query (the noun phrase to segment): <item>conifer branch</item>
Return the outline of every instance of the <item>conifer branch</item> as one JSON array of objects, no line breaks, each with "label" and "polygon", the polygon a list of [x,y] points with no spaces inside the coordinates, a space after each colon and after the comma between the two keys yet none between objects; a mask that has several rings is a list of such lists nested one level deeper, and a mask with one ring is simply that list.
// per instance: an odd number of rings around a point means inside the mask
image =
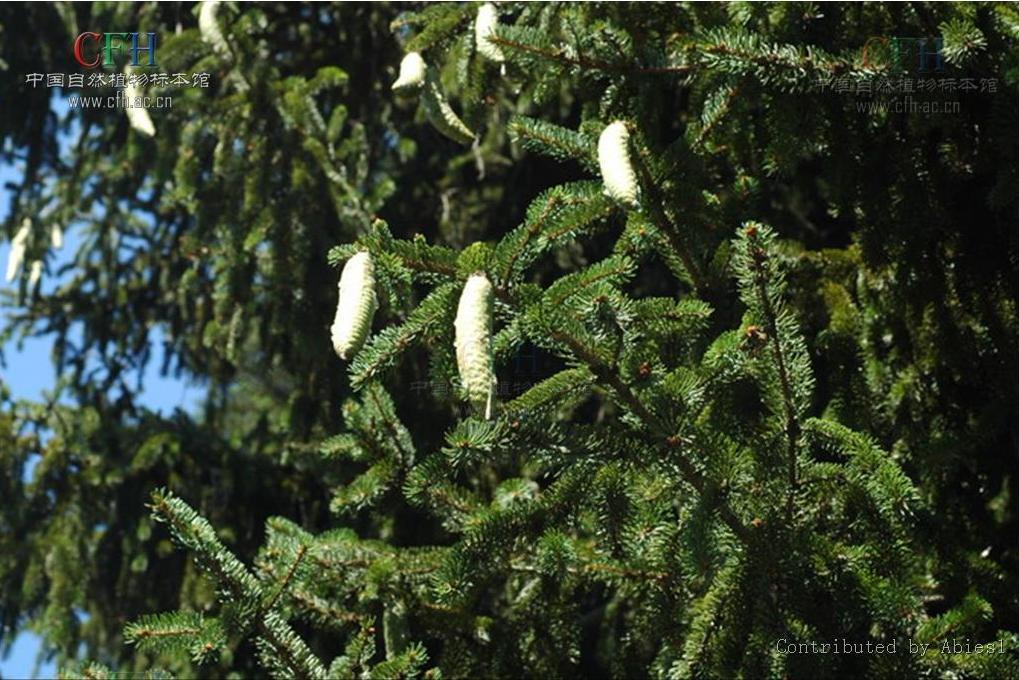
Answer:
[{"label": "conifer branch", "polygon": [[586,269],[560,278],[547,289],[545,293],[547,299],[546,304],[550,310],[557,308],[584,289],[590,288],[601,282],[622,278],[632,274],[635,268],[634,263],[629,257],[618,255],[614,255],[590,266]]},{"label": "conifer branch", "polygon": [[[151,506],[154,518],[167,524],[175,538],[185,546],[195,551],[200,565],[211,573],[219,586],[227,591],[232,601],[255,603],[261,598],[261,588],[255,578],[219,540],[210,524],[188,505],[167,491],[159,490],[154,492]],[[264,610],[262,614],[256,615],[254,623],[258,631],[258,635],[285,663],[285,667],[297,678],[323,678],[326,674],[325,667],[287,623],[274,612]]]},{"label": "conifer branch", "polygon": [[546,221],[556,208],[560,200],[558,196],[552,195],[546,201],[542,210],[538,217],[527,225],[524,234],[508,257],[503,267],[501,281],[508,281],[516,261],[521,257],[528,246],[532,238],[543,228]]},{"label": "conifer branch", "polygon": [[788,443],[787,460],[789,493],[787,501],[787,519],[792,519],[794,501],[797,484],[797,444],[800,430],[800,426],[793,406],[790,379],[777,326],[775,313],[767,294],[764,281],[759,279],[758,290],[769,333],[773,339],[772,344],[779,375],[786,414],[786,434]]},{"label": "conifer branch", "polygon": [[132,632],[132,637],[141,640],[151,638],[155,638],[185,636],[192,636],[200,633],[202,629],[195,627],[183,627],[175,629],[171,628],[160,629],[152,627],[139,627]]},{"label": "conifer branch", "polygon": [[592,172],[598,172],[597,150],[594,141],[579,132],[541,120],[515,114],[509,121],[508,130],[514,139],[519,140],[525,148],[564,161],[576,161]]},{"label": "conifer branch", "polygon": [[643,156],[645,151],[642,147],[639,153],[634,154],[634,164],[639,177],[641,188],[646,198],[643,202],[647,209],[648,216],[651,220],[666,237],[675,253],[679,256],[691,279],[698,295],[703,298],[707,297],[709,291],[705,279],[690,250],[684,237],[668,215],[665,201],[655,182],[651,173],[645,162]]},{"label": "conifer branch", "polygon": [[261,634],[261,638],[266,640],[276,653],[282,656],[287,662],[285,666],[299,678],[325,678],[327,674],[326,668],[281,616],[275,612],[269,611],[259,622],[258,627]]},{"label": "conifer branch", "polygon": [[405,466],[412,464],[415,454],[412,441],[408,448],[404,443],[405,438],[410,443],[410,436],[403,424],[398,421],[394,423],[396,419],[395,408],[390,397],[381,386],[377,385],[368,390],[368,396],[379,415],[383,426],[400,455],[401,463]]},{"label": "conifer branch", "polygon": [[[603,563],[588,563],[578,567],[567,567],[564,572],[574,575],[578,575],[591,573],[596,574],[610,574],[617,577],[636,578],[646,581],[660,583],[670,580],[673,576],[666,572],[645,570],[621,567]],[[548,573],[537,566],[518,563],[510,563],[509,570],[515,572],[542,575]]]},{"label": "conifer branch", "polygon": [[[595,352],[567,334],[560,331],[552,330],[551,335],[553,339],[569,347],[578,358],[585,362],[602,383],[610,387],[620,401],[626,405],[633,414],[639,418],[652,434],[653,441],[667,450],[674,447],[674,436],[644,404],[622,379],[617,372],[603,362]],[[676,456],[675,460],[684,478],[703,498],[707,486],[706,481],[689,460],[682,456]],[[737,537],[744,543],[748,543],[750,538],[749,532],[727,505],[723,502],[718,505],[719,515]]]},{"label": "conifer branch", "polygon": [[271,598],[263,607],[264,610],[268,611],[273,609],[279,599],[293,580],[298,568],[306,555],[308,551],[308,547],[302,543],[297,550],[297,554],[295,558],[280,584]]},{"label": "conifer branch", "polygon": [[554,187],[543,193],[529,205],[524,223],[511,232],[497,247],[493,266],[499,274],[498,278],[504,287],[542,254],[569,237],[577,237],[613,213],[616,208],[604,193],[600,182],[580,181]]},{"label": "conifer branch", "polygon": [[787,478],[788,488],[786,513],[788,522],[792,520],[796,491],[798,483],[797,458],[799,437],[802,430],[795,408],[791,378],[783,346],[784,340],[780,332],[777,315],[771,300],[771,295],[768,289],[769,281],[768,260],[771,255],[758,239],[760,227],[750,222],[743,231],[748,241],[749,252],[757,296],[772,349],[780,383],[782,398],[785,414],[785,432],[787,440]]},{"label": "conifer branch", "polygon": [[181,651],[189,653],[193,660],[202,663],[218,653],[225,644],[226,636],[220,619],[212,618],[207,619],[201,613],[182,611],[162,614],[147,615],[125,626],[123,633],[126,643],[135,645],[139,648],[157,653]]},{"label": "conifer branch", "polygon": [[594,562],[583,565],[583,570],[598,573],[605,573],[628,578],[639,578],[645,580],[659,582],[664,582],[674,578],[674,575],[663,571],[653,571],[622,567],[619,567],[611,564]]},{"label": "conifer branch", "polygon": [[586,70],[594,70],[613,73],[658,74],[686,74],[694,68],[689,65],[669,66],[629,66],[581,56],[571,57],[566,54],[563,48],[550,49],[527,44],[523,42],[498,35],[493,35],[488,37],[489,42],[513,50],[569,66],[577,67]]},{"label": "conifer branch", "polygon": [[[776,639],[984,637],[1009,618],[1009,588],[979,588],[980,576],[1012,577],[1016,551],[999,536],[1015,496],[992,448],[1009,438],[1003,409],[978,397],[1006,392],[1015,331],[1008,216],[1013,192],[1008,95],[950,116],[891,121],[884,103],[909,88],[902,56],[953,69],[923,82],[980,101],[1000,88],[988,70],[1019,37],[1019,12],[1010,8],[845,12],[633,8],[603,3],[432,3],[419,10],[225,6],[212,1],[195,8],[198,30],[152,15],[173,48],[175,71],[216,73],[205,92],[163,120],[155,143],[121,135],[123,119],[68,112],[83,129],[70,161],[57,153],[68,126],[45,125],[46,96],[0,126],[16,133],[6,155],[26,162],[7,225],[35,219],[24,257],[48,279],[0,296],[20,304],[0,340],[54,332],[59,390],[25,406],[13,386],[0,384],[0,473],[0,496],[12,496],[0,516],[0,583],[7,575],[5,622],[38,630],[61,661],[73,661],[80,641],[111,666],[75,662],[66,675],[119,679],[157,659],[193,676],[377,678],[607,675],[618,669],[655,677],[796,677],[899,674],[1013,677],[1013,657],[952,654],[881,657],[776,653]],[[202,415],[147,413],[130,378],[151,359],[152,331],[165,336],[164,373],[196,378],[210,398]],[[388,318],[339,311],[333,358],[322,332],[336,284],[320,255],[333,265],[370,256],[373,274],[351,289],[382,302]],[[152,475],[172,480],[181,497],[207,498],[216,526],[164,490],[153,495],[151,510],[187,551],[183,581],[131,499]],[[500,367],[499,415],[483,422],[450,405],[454,377]],[[733,243],[713,227],[758,206],[797,217],[781,243],[765,225],[744,224]],[[960,236],[967,210],[950,199],[969,187],[992,189],[972,217],[988,227],[977,243]],[[340,56],[351,75],[306,56],[331,35],[352,47]],[[444,200],[434,245],[413,230],[438,188]],[[71,260],[43,246],[49,227],[80,231]],[[225,547],[269,516],[255,561]],[[357,513],[348,526],[314,535],[279,514],[319,528],[327,511]],[[422,115],[474,149],[463,154],[416,126]],[[466,278],[490,280],[479,304],[456,304]],[[449,224],[471,222],[471,242],[443,246]],[[847,116],[839,100],[876,105],[873,116]],[[327,666],[316,655],[344,636],[346,649]],[[63,27],[27,15],[20,23],[58,36]],[[564,162],[549,187],[538,154]],[[787,253],[797,253],[796,286],[785,287]],[[740,300],[724,299],[726,269],[738,280]],[[121,611],[178,608],[122,623]],[[465,185],[473,166],[506,169]],[[899,43],[919,27],[938,42]],[[797,216],[808,210],[828,216],[826,229]],[[955,500],[941,517],[926,499]],[[88,626],[75,626],[72,607],[89,611]],[[887,149],[877,158],[854,152],[863,144]],[[498,218],[525,214],[507,234]],[[880,449],[876,440],[895,441],[901,457]],[[212,588],[220,611],[206,616]],[[406,388],[386,393],[383,376]],[[1014,652],[1019,635],[999,632]],[[401,220],[391,232],[379,212]]]},{"label": "conifer branch", "polygon": [[427,259],[423,257],[415,257],[407,253],[400,253],[399,255],[403,264],[410,269],[419,272],[436,274],[450,277],[455,276],[457,272],[455,263],[447,263],[441,262],[436,259]]},{"label": "conifer branch", "polygon": [[744,340],[752,355],[765,351],[770,358],[758,364],[765,370],[759,378],[768,407],[778,422],[776,429],[786,439],[786,522],[791,524],[795,511],[795,499],[799,492],[799,458],[802,429],[800,419],[809,407],[811,387],[814,381],[806,346],[795,321],[784,308],[783,294],[785,290],[784,273],[775,261],[774,248],[775,233],[765,225],[748,221],[742,228],[734,245],[738,256],[737,276],[741,298],[756,321],[764,327],[748,326]]},{"label": "conifer branch", "polygon": [[301,608],[312,613],[324,621],[335,621],[340,626],[364,620],[365,616],[357,613],[348,611],[331,605],[324,599],[313,595],[301,589],[295,589],[291,594],[294,600]]},{"label": "conifer branch", "polygon": [[710,101],[711,107],[705,106],[705,121],[691,145],[695,149],[700,149],[711,134],[726,116],[740,92],[740,87],[727,87],[724,91],[720,101]]},{"label": "conifer branch", "polygon": [[686,49],[693,54],[700,67],[741,75],[755,75],[766,84],[777,82],[795,88],[810,82],[819,74],[833,76],[857,73],[864,74],[855,69],[850,59],[830,54],[820,49],[809,46],[802,48],[787,44],[769,44],[758,34],[750,32],[743,28],[730,29],[714,29],[706,32],[702,40],[688,45]]},{"label": "conifer branch", "polygon": [[356,389],[363,387],[369,380],[395,364],[400,354],[416,342],[445,316],[449,305],[457,293],[456,283],[446,283],[434,289],[409,316],[401,326],[387,328],[369,340],[354,359],[351,369],[351,384]]}]

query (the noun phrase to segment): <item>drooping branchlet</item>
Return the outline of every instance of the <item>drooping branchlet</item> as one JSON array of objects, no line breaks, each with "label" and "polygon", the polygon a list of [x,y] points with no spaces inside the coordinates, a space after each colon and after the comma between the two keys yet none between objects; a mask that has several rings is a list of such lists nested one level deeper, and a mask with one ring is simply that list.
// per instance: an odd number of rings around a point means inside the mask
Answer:
[{"label": "drooping branchlet", "polygon": [[422,102],[426,116],[435,129],[452,140],[464,144],[472,144],[477,136],[460,118],[453,110],[439,86],[437,74],[430,74],[426,77],[422,97]]}]

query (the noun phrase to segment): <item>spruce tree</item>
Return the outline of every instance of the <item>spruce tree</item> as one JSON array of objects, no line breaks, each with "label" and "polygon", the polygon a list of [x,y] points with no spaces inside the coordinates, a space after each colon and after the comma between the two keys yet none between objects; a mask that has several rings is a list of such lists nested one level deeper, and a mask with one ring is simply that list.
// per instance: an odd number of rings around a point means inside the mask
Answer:
[{"label": "spruce tree", "polygon": [[[1015,544],[1019,351],[1019,211],[1014,104],[1019,97],[1019,12],[1004,4],[482,3],[287,5],[213,3],[49,5],[1,9],[3,77],[2,161],[19,165],[3,233],[22,250],[0,340],[52,336],[59,384],[44,404],[0,395],[0,623],[5,642],[24,627],[40,632],[66,677],[662,677],[666,678],[1019,677],[1019,550]],[[67,70],[64,46],[94,26],[141,26],[159,33],[160,71],[210,74],[210,87],[168,89],[170,110],[73,109],[58,117],[51,89],[27,83],[26,72]],[[156,414],[140,405],[138,373],[152,361],[207,388],[200,411]],[[916,94],[936,112],[896,112],[904,79],[954,83],[954,94]],[[77,234],[77,254],[57,271],[56,232]],[[810,642],[885,650],[808,652]],[[31,59],[9,38],[39,36]]]}]

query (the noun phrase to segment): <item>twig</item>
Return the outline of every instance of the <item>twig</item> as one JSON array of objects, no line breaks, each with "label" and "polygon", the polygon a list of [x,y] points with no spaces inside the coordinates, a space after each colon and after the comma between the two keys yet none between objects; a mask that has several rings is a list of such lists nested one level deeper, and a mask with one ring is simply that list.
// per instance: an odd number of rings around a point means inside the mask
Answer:
[{"label": "twig", "polygon": [[297,552],[295,559],[276,592],[270,600],[262,609],[268,611],[272,609],[282,594],[289,585],[293,578],[299,565],[308,551],[307,546],[301,545]]},{"label": "twig", "polygon": [[788,444],[787,459],[788,492],[786,513],[788,521],[792,519],[795,493],[798,482],[798,475],[796,458],[799,434],[801,429],[794,409],[791,383],[780,336],[778,330],[776,313],[767,292],[765,266],[763,262],[759,266],[755,279],[758,294],[762,307],[778,370],[786,420],[786,432]]},{"label": "twig", "polygon": [[[652,433],[655,440],[666,448],[670,447],[671,433],[647,407],[639,399],[617,373],[607,366],[588,348],[565,333],[552,331],[552,338],[567,345],[581,360],[588,364],[594,373],[603,383],[607,384]],[[678,455],[676,459],[682,475],[697,491],[701,496],[705,495],[706,481],[687,458]],[[750,535],[746,528],[724,502],[717,506],[720,517],[744,544],[749,543]]]},{"label": "twig", "polygon": [[690,277],[699,296],[707,297],[707,286],[703,276],[679,230],[669,218],[666,213],[665,202],[649,170],[643,160],[642,156],[638,152],[635,159],[636,170],[640,176],[641,189],[647,194],[646,206],[648,215],[658,228],[666,237],[674,250],[680,258]]},{"label": "twig", "polygon": [[644,74],[680,74],[689,72],[694,67],[687,65],[668,67],[647,67],[641,66],[629,67],[598,60],[587,59],[581,56],[574,58],[565,55],[562,51],[546,50],[498,36],[491,36],[487,39],[492,43],[522,52],[535,55],[565,64],[581,68],[612,72],[634,72]]}]

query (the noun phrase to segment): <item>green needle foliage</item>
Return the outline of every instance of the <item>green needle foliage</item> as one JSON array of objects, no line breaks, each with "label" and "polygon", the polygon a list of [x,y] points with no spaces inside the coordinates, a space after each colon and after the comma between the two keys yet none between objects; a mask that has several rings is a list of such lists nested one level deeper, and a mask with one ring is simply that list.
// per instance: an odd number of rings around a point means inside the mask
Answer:
[{"label": "green needle foliage", "polygon": [[[0,9],[0,94],[0,158],[15,167],[4,239],[30,220],[25,262],[44,262],[42,286],[22,267],[5,297],[4,343],[32,336],[52,337],[59,384],[38,403],[18,398],[0,381],[0,633],[5,647],[21,629],[37,631],[65,677],[611,677],[630,678],[1019,677],[1018,423],[1019,419],[1019,136],[1019,13],[1006,4],[505,3],[489,40],[506,61],[479,53],[474,32],[479,4],[220,4],[214,19],[226,43],[199,30],[200,5],[79,3]],[[118,108],[53,108],[69,91],[27,85],[25,73],[72,71],[63,54],[79,32],[107,25],[159,32],[160,71],[210,74],[210,88],[175,88],[173,109],[151,110],[156,136],[138,135]],[[490,417],[470,403],[459,376],[455,321],[467,278],[482,273],[493,286],[490,347],[497,378]],[[329,343],[340,267],[360,251],[371,253],[379,308],[366,344],[346,363]],[[163,372],[201,385],[202,406],[169,414],[145,408],[140,375],[156,361]],[[955,111],[897,113],[887,82],[956,82],[955,94],[916,94],[926,103],[961,104]],[[419,51],[428,69],[420,92],[390,91],[404,54]],[[610,197],[600,174],[608,161],[637,181],[625,204]],[[601,159],[600,133],[617,120],[626,142]],[[885,652],[802,651],[811,644],[881,646]],[[58,261],[51,233],[62,229],[76,252]],[[32,58],[16,46],[15,35],[36,36]]]}]

